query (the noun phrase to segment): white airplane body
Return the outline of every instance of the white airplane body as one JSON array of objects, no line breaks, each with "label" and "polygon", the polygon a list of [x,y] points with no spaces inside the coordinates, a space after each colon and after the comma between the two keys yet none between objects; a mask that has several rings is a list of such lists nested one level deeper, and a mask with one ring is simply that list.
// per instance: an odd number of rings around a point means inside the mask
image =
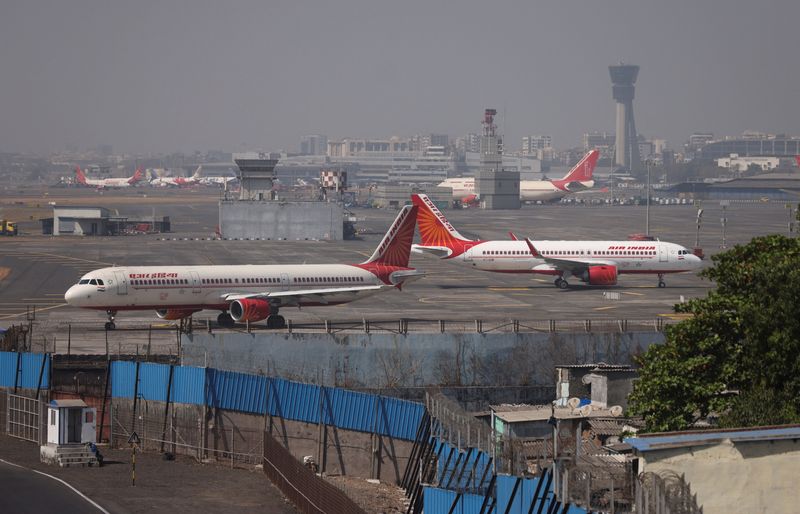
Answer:
[{"label": "white airplane body", "polygon": [[[557,180],[531,181],[520,181],[520,200],[525,201],[550,201],[557,200],[567,195],[591,189],[594,185],[592,177],[600,151],[592,150],[574,167],[561,179]],[[465,200],[473,200],[476,196],[474,178],[449,178],[437,185],[452,189],[454,199]]]},{"label": "white airplane body", "polygon": [[114,178],[92,179],[87,178],[82,170],[78,167],[76,167],[76,183],[84,186],[102,189],[103,188],[124,188],[132,186],[141,180],[143,174],[141,169],[137,169],[132,177],[125,178]]},{"label": "white airplane body", "polygon": [[102,268],[88,273],[66,292],[65,299],[71,306],[106,311],[110,319],[105,328],[114,329],[113,319],[118,311],[154,309],[161,319],[181,319],[203,309],[221,310],[218,320],[221,325],[231,325],[235,322],[255,322],[267,319],[268,327],[282,327],[285,321],[277,314],[281,307],[337,305],[400,287],[405,283],[421,277],[423,273],[407,266],[416,222],[417,207],[405,206],[369,260],[358,264],[185,266],[139,266]]},{"label": "white airplane body", "polygon": [[658,287],[664,287],[663,274],[686,272],[700,268],[701,260],[684,247],[673,243],[657,241],[608,240],[598,241],[532,241],[528,240],[490,241],[470,240],[460,235],[426,195],[412,195],[413,204],[419,207],[418,222],[422,245],[412,245],[412,252],[428,254],[479,270],[504,273],[532,273],[556,276],[555,285],[561,288],[569,287],[568,278],[573,276],[589,285],[615,285],[619,274],[657,274],[659,278]]},{"label": "white airplane body", "polygon": [[190,186],[201,182],[200,174],[203,166],[198,166],[193,175],[189,177],[160,177],[154,178],[149,182],[151,186],[168,187],[179,187]]}]

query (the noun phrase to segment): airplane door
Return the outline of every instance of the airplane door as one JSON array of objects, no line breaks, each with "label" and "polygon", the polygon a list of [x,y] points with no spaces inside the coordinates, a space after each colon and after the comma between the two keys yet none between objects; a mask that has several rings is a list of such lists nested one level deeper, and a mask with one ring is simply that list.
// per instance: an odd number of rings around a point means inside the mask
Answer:
[{"label": "airplane door", "polygon": [[659,244],[661,245],[658,245],[659,257],[659,261],[662,262],[667,262],[668,260],[668,254],[667,250],[664,245]]},{"label": "airplane door", "polygon": [[464,254],[464,260],[467,262],[473,262],[473,246],[467,248]]},{"label": "airplane door", "polygon": [[289,278],[287,274],[285,273],[281,273],[280,278],[282,289],[283,290],[285,291],[289,289]]},{"label": "airplane door", "polygon": [[120,271],[114,271],[114,275],[116,279],[117,283],[117,295],[127,295],[127,281],[126,277],[124,273]]},{"label": "airplane door", "polygon": [[201,293],[200,279],[198,273],[195,271],[191,271],[190,274],[192,282],[192,292],[193,294],[197,294]]}]

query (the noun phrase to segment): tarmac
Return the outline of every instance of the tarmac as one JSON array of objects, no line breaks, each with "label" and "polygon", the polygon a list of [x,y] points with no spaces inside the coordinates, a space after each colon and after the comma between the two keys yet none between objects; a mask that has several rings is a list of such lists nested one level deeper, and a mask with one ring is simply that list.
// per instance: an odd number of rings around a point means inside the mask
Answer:
[{"label": "tarmac", "polygon": [[[164,345],[151,351],[176,351],[175,323],[160,320],[151,312],[120,312],[116,321],[118,330],[108,335],[103,329],[105,313],[71,308],[64,303],[63,293],[90,270],[113,265],[218,264],[359,263],[370,255],[397,212],[379,209],[353,209],[361,237],[353,241],[232,241],[212,239],[218,214],[217,193],[177,190],[144,194],[137,192],[91,194],[83,190],[72,199],[69,191],[57,190],[45,198],[82,205],[102,205],[134,218],[158,210],[157,216],[171,216],[172,234],[105,237],[23,235],[0,242],[0,327],[27,322],[36,307],[31,348],[63,351],[69,324],[71,352],[103,353],[107,334],[111,351],[143,350],[146,343]],[[296,325],[331,321],[396,320],[400,318],[462,321],[481,320],[635,320],[674,319],[674,304],[706,295],[714,285],[692,273],[665,276],[667,288],[658,289],[656,276],[621,275],[617,286],[605,287],[584,286],[573,278],[570,290],[557,290],[550,277],[537,275],[512,275],[474,271],[426,256],[412,255],[411,265],[425,271],[426,277],[399,290],[342,306],[284,309],[280,313]],[[508,231],[535,239],[627,239],[629,234],[646,232],[645,206],[557,205],[528,205],[519,211],[448,210],[444,214],[465,237],[487,239],[509,239]],[[771,233],[787,233],[787,210],[783,203],[733,202],[725,209],[725,246],[747,243],[752,237]],[[650,233],[660,239],[693,248],[698,233],[696,205],[652,205],[650,209]],[[705,201],[699,242],[706,255],[704,266],[711,265],[709,257],[723,249],[722,209],[719,202]],[[205,311],[194,316],[195,324],[217,319],[217,311]],[[31,224],[22,231],[29,235],[37,226]]]}]

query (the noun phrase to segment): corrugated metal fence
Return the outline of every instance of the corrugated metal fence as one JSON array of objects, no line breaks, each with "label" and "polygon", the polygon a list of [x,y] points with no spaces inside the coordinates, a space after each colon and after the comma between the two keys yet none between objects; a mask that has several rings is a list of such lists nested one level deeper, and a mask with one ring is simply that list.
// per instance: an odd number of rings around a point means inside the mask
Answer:
[{"label": "corrugated metal fence", "polygon": [[49,384],[51,358],[49,354],[35,353],[0,352],[0,387],[38,389],[49,389]]},{"label": "corrugated metal fence", "polygon": [[286,419],[317,424],[321,421],[326,425],[344,429],[378,434],[413,441],[425,408],[422,404],[383,396],[297,382],[283,379],[208,368],[174,366],[171,388],[169,382],[169,365],[116,361],[111,364],[112,397],[133,399],[136,393],[140,399],[166,402],[168,390],[170,402],[202,405],[222,409],[262,415],[268,414]]},{"label": "corrugated metal fence", "polygon": [[549,512],[556,512],[560,514],[587,514],[585,509],[573,505],[559,503],[553,493],[549,474],[545,473],[542,477],[526,478],[511,476],[496,476],[495,494],[491,497],[432,487],[424,487],[424,514],[501,514],[520,514]]}]

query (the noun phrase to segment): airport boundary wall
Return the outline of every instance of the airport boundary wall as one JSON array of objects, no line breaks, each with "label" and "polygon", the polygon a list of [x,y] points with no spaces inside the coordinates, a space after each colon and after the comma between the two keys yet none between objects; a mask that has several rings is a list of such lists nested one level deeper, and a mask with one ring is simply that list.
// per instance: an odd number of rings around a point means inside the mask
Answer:
[{"label": "airport boundary wall", "polygon": [[37,389],[48,389],[51,363],[50,355],[45,353],[0,352],[0,387],[10,388]]},{"label": "airport boundary wall", "polygon": [[268,415],[290,420],[329,426],[347,430],[371,433],[403,440],[413,440],[424,412],[424,405],[389,397],[297,382],[284,379],[208,368],[114,361],[111,370],[111,389],[113,398],[139,399],[161,402],[201,405],[213,408],[259,415]]},{"label": "airport boundary wall", "polygon": [[[468,393],[458,399],[472,410],[484,409],[486,404],[510,400],[516,403],[534,403],[542,398],[526,398],[526,392],[520,391],[518,400],[498,397],[504,388],[526,386],[540,388],[554,386],[553,370],[556,365],[594,363],[633,364],[634,356],[644,352],[652,344],[664,343],[663,331],[572,333],[523,332],[518,333],[199,333],[182,336],[182,363],[196,366],[205,365],[239,372],[266,374],[348,388],[408,392],[432,385],[452,389],[473,388],[473,398]],[[543,396],[552,390],[529,390],[527,396]]]}]

